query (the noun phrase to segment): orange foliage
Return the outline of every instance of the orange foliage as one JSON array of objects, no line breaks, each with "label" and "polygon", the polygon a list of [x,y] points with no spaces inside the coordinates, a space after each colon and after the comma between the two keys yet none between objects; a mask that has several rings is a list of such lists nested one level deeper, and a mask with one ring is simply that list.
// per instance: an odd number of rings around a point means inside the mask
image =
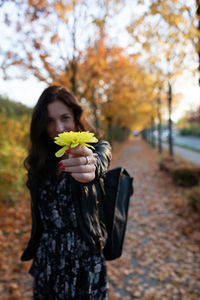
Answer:
[{"label": "orange foliage", "polygon": [[[106,46],[105,40],[97,40],[93,47],[88,48],[79,66],[79,79],[81,88],[80,97],[86,98],[89,103],[93,115],[95,115],[97,110],[103,123],[107,124],[108,119],[112,121],[112,126],[118,126],[131,128],[137,125],[138,126],[142,127],[144,120],[142,116],[148,112],[150,115],[154,109],[152,105],[153,98],[152,79],[137,62],[137,56],[128,56],[122,48],[115,46],[111,48]],[[139,114],[141,118],[137,118]]]}]

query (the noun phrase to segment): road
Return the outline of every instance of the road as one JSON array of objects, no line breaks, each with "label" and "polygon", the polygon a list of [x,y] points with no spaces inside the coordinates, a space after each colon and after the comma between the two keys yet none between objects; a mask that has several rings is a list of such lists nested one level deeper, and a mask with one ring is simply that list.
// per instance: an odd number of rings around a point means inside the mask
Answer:
[{"label": "road", "polygon": [[175,136],[174,138],[174,142],[177,144],[190,147],[200,150],[200,138],[195,137],[181,136]]},{"label": "road", "polygon": [[[180,146],[174,145],[174,152],[193,163],[200,165],[200,152],[195,152],[195,151],[184,148],[184,146],[194,148],[200,150],[200,138],[190,137],[175,136],[174,139],[174,141],[175,143],[180,145]],[[168,145],[166,141],[162,143],[163,148],[167,149],[168,147]],[[183,147],[181,147],[182,144]]]},{"label": "road", "polygon": [[[174,146],[173,148],[174,152],[178,154],[184,158],[195,164],[200,165],[200,153],[187,149],[177,146]],[[163,148],[167,149],[168,148],[168,144],[164,143],[162,144]]]}]

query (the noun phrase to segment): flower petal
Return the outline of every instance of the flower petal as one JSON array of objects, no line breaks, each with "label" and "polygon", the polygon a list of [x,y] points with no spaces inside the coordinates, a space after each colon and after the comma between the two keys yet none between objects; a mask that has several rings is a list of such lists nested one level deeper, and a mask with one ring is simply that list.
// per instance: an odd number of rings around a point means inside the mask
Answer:
[{"label": "flower petal", "polygon": [[95,149],[92,145],[85,143],[84,142],[84,146],[91,147],[89,148]]},{"label": "flower petal", "polygon": [[72,148],[74,148],[78,146],[80,144],[76,142],[72,142],[71,147]]},{"label": "flower petal", "polygon": [[72,148],[74,148],[78,146],[79,145],[84,145],[93,149],[95,148],[87,143],[94,143],[98,142],[98,139],[93,135],[95,134],[88,131],[76,132],[71,131],[69,132],[65,132],[58,134],[58,135],[54,140],[55,143],[61,146],[65,146],[57,152],[56,151],[56,156],[58,157],[62,156],[67,149],[71,147]]},{"label": "flower petal", "polygon": [[64,155],[65,151],[70,147],[67,146],[62,147],[59,151],[58,150],[55,154],[56,157],[60,157]]}]

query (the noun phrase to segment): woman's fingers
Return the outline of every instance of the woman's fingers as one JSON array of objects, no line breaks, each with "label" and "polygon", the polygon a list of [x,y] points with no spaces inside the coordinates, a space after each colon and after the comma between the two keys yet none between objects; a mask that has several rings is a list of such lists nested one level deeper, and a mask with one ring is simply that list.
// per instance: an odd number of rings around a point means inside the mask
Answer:
[{"label": "woman's fingers", "polygon": [[80,182],[86,183],[91,181],[95,178],[95,174],[96,166],[95,168],[96,158],[94,157],[98,156],[96,154],[92,152],[92,150],[84,146],[78,146],[78,147],[71,149],[67,152],[68,156],[68,158],[61,161],[59,163],[60,166],[62,171],[69,172],[74,179]]},{"label": "woman's fingers", "polygon": [[93,154],[92,150],[85,146],[82,146],[80,145],[74,148],[70,148],[69,151],[70,151],[69,153],[76,156],[89,156]]},{"label": "woman's fingers", "polygon": [[88,165],[95,164],[96,160],[96,154],[92,152],[92,150],[84,146],[78,146],[78,147],[70,149],[70,153],[67,159],[61,160],[59,164],[65,167],[74,166]]},{"label": "woman's fingers", "polygon": [[64,165],[60,168],[64,171],[71,173],[91,173],[95,172],[95,168],[96,169],[94,164],[90,164],[92,165],[84,165],[68,166]]},{"label": "woman's fingers", "polygon": [[87,167],[86,169],[82,168],[83,167],[93,165],[96,163],[96,158],[92,155],[93,156],[88,156],[74,157],[70,157],[66,159],[59,162],[59,165],[62,167],[67,167],[65,168],[72,167],[81,167],[81,171],[82,169],[87,171]]}]

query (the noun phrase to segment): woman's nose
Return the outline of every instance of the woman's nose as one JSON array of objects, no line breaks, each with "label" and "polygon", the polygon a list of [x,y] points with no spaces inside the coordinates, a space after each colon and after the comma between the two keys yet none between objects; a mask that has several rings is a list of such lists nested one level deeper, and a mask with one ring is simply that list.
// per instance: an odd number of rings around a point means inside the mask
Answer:
[{"label": "woman's nose", "polygon": [[63,122],[57,121],[56,124],[56,130],[58,133],[62,133],[64,131],[64,127],[62,123]]}]

